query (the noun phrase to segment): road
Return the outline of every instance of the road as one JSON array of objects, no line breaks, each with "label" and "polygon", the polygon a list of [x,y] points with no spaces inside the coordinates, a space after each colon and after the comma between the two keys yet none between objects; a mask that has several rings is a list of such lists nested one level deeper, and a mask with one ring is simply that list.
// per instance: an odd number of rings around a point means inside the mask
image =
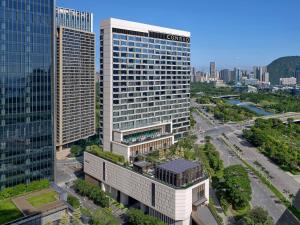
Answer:
[{"label": "road", "polygon": [[[238,124],[234,124],[214,126],[211,125],[207,127],[208,122],[207,121],[207,116],[205,119],[201,119],[206,121],[203,127],[206,133],[202,136],[208,135],[207,136],[217,137],[225,133],[228,138],[230,143],[237,146],[242,150],[243,158],[249,163],[253,166],[257,168],[254,162],[258,162],[268,173],[270,177],[272,184],[278,188],[285,196],[287,198],[291,199],[291,196],[296,196],[294,202],[294,206],[300,210],[300,182],[299,176],[294,176],[290,174],[285,172],[272,162],[266,157],[258,151],[258,149],[254,147],[240,136],[242,136],[242,130],[246,128],[247,125],[252,124],[247,122],[242,125]],[[197,102],[196,104],[195,101],[191,101],[193,106],[197,106]],[[290,116],[294,115],[294,113],[287,113],[286,115]]]},{"label": "road", "polygon": [[79,172],[82,168],[82,158],[76,158],[78,159],[72,158],[74,159],[57,160],[56,163],[56,174],[55,172],[56,177],[55,182],[60,186],[61,186],[66,183],[71,182],[77,179],[78,174],[77,173],[78,170]]},{"label": "road", "polygon": [[[287,211],[285,206],[279,203],[276,198],[270,190],[263,184],[260,181],[255,175],[249,172],[249,176],[251,181],[252,193],[252,198],[251,202],[252,206],[259,206],[267,210],[277,225],[298,225],[300,224],[289,211]],[[223,161],[225,166],[237,164],[243,164],[241,160],[237,157],[233,151],[218,138],[224,133],[226,134],[234,131],[236,126],[234,125],[213,125],[208,122],[206,117],[204,118],[195,112],[193,115],[195,119],[200,125],[201,134],[200,131],[196,133],[199,139],[203,138],[203,136],[212,136],[212,142],[220,153],[220,155]],[[204,129],[205,133],[202,133]]]},{"label": "road", "polygon": [[290,194],[296,196],[300,189],[300,184],[294,179],[292,175],[290,175],[282,170],[268,159],[268,158],[263,155],[254,147],[253,147],[246,141],[241,138],[242,132],[237,130],[235,133],[231,133],[227,135],[231,143],[236,145],[242,150],[243,158],[250,164],[255,167],[255,161],[260,163],[268,172],[270,176],[272,184],[273,183],[288,199]]}]

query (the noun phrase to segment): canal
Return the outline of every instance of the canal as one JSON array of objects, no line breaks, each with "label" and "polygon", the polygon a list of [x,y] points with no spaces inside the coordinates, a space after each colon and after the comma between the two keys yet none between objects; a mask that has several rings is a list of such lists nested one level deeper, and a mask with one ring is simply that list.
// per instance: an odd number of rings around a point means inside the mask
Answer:
[{"label": "canal", "polygon": [[273,115],[273,113],[265,111],[264,109],[260,108],[258,108],[255,104],[248,102],[243,102],[237,99],[230,99],[226,101],[229,102],[227,103],[234,105],[242,107],[247,109],[251,111],[256,113],[257,115],[262,116],[266,116]]}]

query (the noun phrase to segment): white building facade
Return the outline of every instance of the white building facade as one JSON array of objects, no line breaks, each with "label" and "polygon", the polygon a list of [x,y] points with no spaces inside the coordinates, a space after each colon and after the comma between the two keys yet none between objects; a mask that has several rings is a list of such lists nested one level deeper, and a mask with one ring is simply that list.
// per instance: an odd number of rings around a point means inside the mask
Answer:
[{"label": "white building facade", "polygon": [[145,212],[160,219],[166,223],[172,225],[190,225],[192,220],[191,218],[193,211],[197,211],[197,207],[208,203],[209,195],[209,181],[208,177],[204,175],[194,182],[184,187],[175,187],[159,180],[152,176],[146,176],[146,175],[96,156],[85,151],[84,156],[84,171],[86,175],[86,179],[101,185],[102,189],[107,192],[112,196],[125,205],[129,205],[133,204]]},{"label": "white building facade", "polygon": [[[140,128],[143,130],[134,136],[128,137],[132,141],[124,143],[129,145],[138,141],[141,142],[152,139],[161,138],[165,133],[148,128],[151,126],[157,126],[169,123],[171,127],[168,130],[173,137],[171,141],[178,140],[186,134],[189,128],[190,86],[190,33],[183,31],[116,19],[109,19],[101,23],[100,52],[100,109],[100,141],[103,146],[104,150],[113,150],[116,143],[114,139],[114,133],[130,132]],[[149,151],[157,149],[152,145],[144,145],[142,152],[147,147]],[[162,141],[164,143],[157,143],[157,146],[167,146],[170,139]]]}]

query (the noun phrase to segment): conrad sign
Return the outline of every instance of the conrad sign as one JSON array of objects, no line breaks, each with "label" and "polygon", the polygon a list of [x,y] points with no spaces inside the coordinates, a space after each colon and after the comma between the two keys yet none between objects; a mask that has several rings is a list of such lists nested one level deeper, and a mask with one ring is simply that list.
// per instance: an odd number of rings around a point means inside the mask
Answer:
[{"label": "conrad sign", "polygon": [[167,36],[166,36],[168,40],[178,41],[183,42],[188,42],[188,43],[190,42],[190,38],[188,37],[179,36],[175,35],[167,34]]},{"label": "conrad sign", "polygon": [[190,37],[181,36],[170,34],[160,33],[156,32],[152,32],[150,31],[149,33],[136,31],[122,29],[116,28],[112,28],[112,31],[115,33],[119,33],[123,34],[139,36],[156,38],[160,39],[164,39],[174,41],[190,43]]},{"label": "conrad sign", "polygon": [[170,40],[174,41],[183,42],[189,43],[190,41],[190,37],[181,36],[170,34],[161,33],[153,32],[149,32],[149,37],[157,38],[162,39]]}]

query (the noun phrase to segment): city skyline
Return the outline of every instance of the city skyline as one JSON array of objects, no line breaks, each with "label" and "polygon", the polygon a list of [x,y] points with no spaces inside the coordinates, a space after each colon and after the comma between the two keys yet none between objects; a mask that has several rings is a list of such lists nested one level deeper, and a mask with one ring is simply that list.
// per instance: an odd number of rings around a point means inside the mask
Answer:
[{"label": "city skyline", "polygon": [[[188,2],[188,10],[182,11],[181,5],[173,4],[169,1],[159,2],[154,0],[149,7],[135,0],[126,3],[126,6],[120,2],[103,2],[100,4],[94,4],[94,1],[87,1],[83,2],[78,0],[69,1],[65,0],[58,0],[57,5],[64,7],[79,8],[84,11],[89,11],[94,13],[94,30],[99,38],[100,22],[111,17],[174,28],[175,29],[187,30],[191,31],[192,41],[191,45],[192,59],[192,66],[198,67],[203,69],[208,68],[210,61],[216,61],[218,69],[238,67],[245,69],[250,68],[255,65],[260,66],[267,65],[277,58],[284,56],[288,56],[299,55],[300,47],[297,43],[299,43],[300,39],[297,22],[297,9],[300,5],[299,1],[293,0],[289,0],[284,3],[281,1],[271,1],[262,2],[257,0],[249,2],[231,1],[224,3],[220,0],[215,3],[191,1]],[[97,53],[97,72],[99,69],[99,53]],[[99,39],[97,39],[97,48],[99,48]]]}]

